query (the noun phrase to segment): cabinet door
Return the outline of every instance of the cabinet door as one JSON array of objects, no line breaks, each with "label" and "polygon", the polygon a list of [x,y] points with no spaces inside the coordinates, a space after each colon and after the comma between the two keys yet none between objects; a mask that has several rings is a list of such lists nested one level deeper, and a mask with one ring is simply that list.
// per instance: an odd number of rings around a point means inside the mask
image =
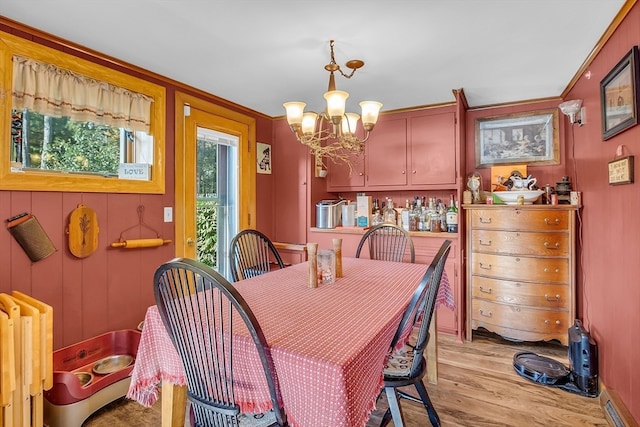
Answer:
[{"label": "cabinet door", "polygon": [[410,140],[408,144],[411,148],[410,159],[410,180],[412,185],[456,184],[456,169],[455,113],[451,112],[414,117],[410,118]]},{"label": "cabinet door", "polygon": [[352,168],[351,170],[347,164],[341,163],[334,163],[330,160],[324,160],[328,170],[327,179],[327,191],[332,192],[336,192],[350,190],[359,190],[364,188],[365,182],[365,171],[364,156],[361,154],[353,154],[349,156]]},{"label": "cabinet door", "polygon": [[310,162],[307,148],[297,141],[296,137],[290,130],[286,120],[274,121],[274,146],[272,151],[273,159],[274,191],[273,191],[276,210],[274,223],[275,235],[271,240],[283,242],[306,242],[306,232],[307,226],[306,222],[308,205],[306,196],[307,188],[307,166]]},{"label": "cabinet door", "polygon": [[366,184],[367,188],[377,187],[404,186],[408,183],[406,169],[407,164],[406,137],[406,119],[403,118],[399,119],[381,119],[373,130],[369,139],[366,143]]}]

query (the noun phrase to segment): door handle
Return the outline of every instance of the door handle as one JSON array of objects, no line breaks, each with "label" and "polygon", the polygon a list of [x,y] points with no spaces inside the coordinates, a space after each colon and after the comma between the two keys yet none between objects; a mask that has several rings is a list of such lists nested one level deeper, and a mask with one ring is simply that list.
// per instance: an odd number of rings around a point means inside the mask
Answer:
[{"label": "door handle", "polygon": [[186,241],[187,245],[191,246],[195,246],[195,240],[192,238],[190,237],[186,239]]}]

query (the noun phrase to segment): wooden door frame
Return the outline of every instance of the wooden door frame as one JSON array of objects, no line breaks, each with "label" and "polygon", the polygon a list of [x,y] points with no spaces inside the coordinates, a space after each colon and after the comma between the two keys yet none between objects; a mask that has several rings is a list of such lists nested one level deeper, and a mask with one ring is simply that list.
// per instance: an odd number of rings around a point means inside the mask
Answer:
[{"label": "wooden door frame", "polygon": [[185,150],[189,149],[186,138],[184,106],[188,105],[193,109],[200,110],[225,120],[231,120],[247,127],[246,138],[240,137],[239,146],[239,208],[239,229],[255,227],[256,211],[256,156],[255,152],[256,140],[256,128],[255,119],[245,115],[182,92],[175,92],[175,172],[174,177],[175,207],[175,256],[195,258],[195,246],[187,244],[189,238],[195,239],[195,235],[189,236],[192,228],[188,222],[188,218],[194,218],[194,212],[189,211],[190,207],[186,206],[185,180],[186,162]]}]

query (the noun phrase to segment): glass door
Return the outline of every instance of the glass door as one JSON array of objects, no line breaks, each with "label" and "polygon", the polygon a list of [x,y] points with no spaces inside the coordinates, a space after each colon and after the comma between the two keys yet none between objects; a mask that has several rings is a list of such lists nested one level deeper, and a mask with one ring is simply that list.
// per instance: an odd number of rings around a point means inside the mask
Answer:
[{"label": "glass door", "polygon": [[203,127],[197,127],[196,134],[196,251],[197,259],[213,267],[225,277],[229,277],[228,252],[230,241],[238,231],[238,167],[238,137]]},{"label": "glass door", "polygon": [[228,264],[228,250],[231,239],[242,229],[255,227],[255,120],[251,118],[182,93],[176,93],[175,152],[175,229],[176,256],[199,260],[213,267],[229,280],[230,270]]}]

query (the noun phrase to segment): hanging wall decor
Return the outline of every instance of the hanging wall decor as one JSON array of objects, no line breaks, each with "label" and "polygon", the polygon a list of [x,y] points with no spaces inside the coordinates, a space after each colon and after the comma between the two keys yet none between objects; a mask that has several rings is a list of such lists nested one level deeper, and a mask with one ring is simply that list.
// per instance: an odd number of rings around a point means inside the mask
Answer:
[{"label": "hanging wall decor", "polygon": [[271,146],[268,144],[258,142],[256,146],[257,148],[257,173],[262,174],[271,174]]}]

